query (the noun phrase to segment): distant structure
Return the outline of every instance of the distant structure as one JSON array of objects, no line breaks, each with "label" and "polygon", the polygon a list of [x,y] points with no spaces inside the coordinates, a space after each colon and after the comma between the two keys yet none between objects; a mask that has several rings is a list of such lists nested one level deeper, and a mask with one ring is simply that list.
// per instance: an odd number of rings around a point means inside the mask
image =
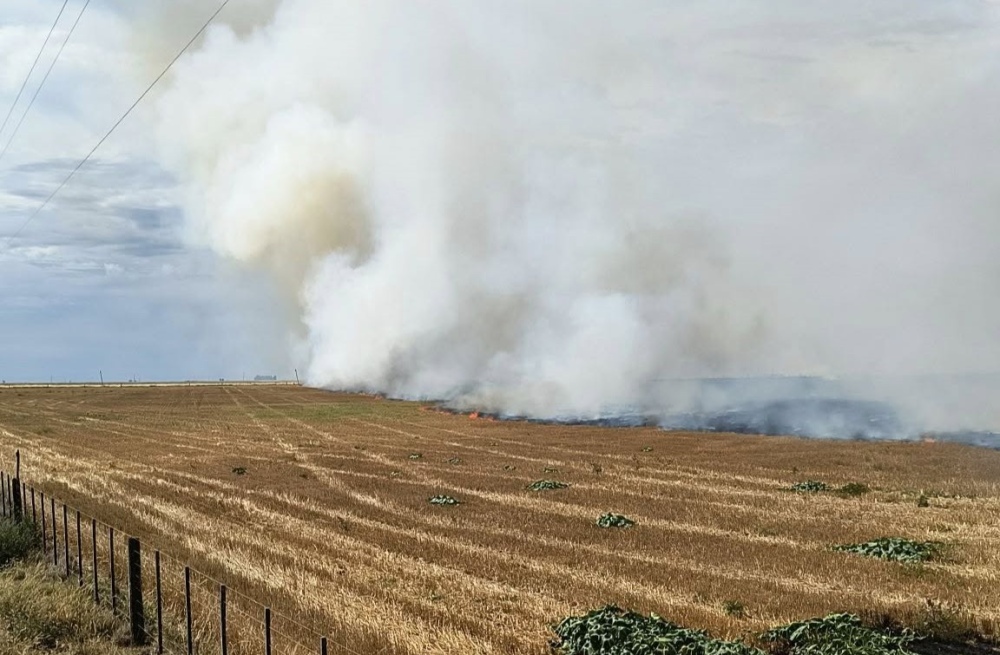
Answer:
[{"label": "distant structure", "polygon": [[262,382],[265,381],[277,381],[277,375],[257,375],[254,377],[254,381]]}]

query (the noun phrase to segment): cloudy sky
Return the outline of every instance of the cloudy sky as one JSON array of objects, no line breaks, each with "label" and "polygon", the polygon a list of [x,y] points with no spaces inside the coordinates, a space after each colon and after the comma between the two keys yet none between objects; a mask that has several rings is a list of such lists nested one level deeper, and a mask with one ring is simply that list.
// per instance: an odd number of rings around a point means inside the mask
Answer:
[{"label": "cloudy sky", "polygon": [[[295,305],[312,382],[441,396],[487,379],[519,389],[545,367],[558,390],[582,385],[595,402],[614,396],[601,381],[620,378],[623,398],[690,363],[691,374],[997,371],[1000,363],[998,182],[1000,3],[994,0],[800,2],[630,0],[611,6],[599,0],[410,3],[405,0],[239,0],[45,211],[19,232],[26,219],[199,26],[215,5],[198,0],[94,0],[0,168],[0,379],[115,379],[232,378],[263,373],[291,376],[289,307]],[[11,104],[63,0],[7,0],[0,9],[0,120]],[[12,120],[13,125],[85,0],[71,0]]]},{"label": "cloudy sky", "polygon": [[[91,380],[103,369],[105,379],[154,379],[231,378],[261,374],[292,375],[283,329],[268,306],[266,280],[220,260],[185,238],[176,182],[153,161],[142,105],[61,193],[18,236],[11,238],[37,207],[136,97],[149,66],[133,60],[124,18],[108,2],[92,1],[6,155],[0,161],[0,380]],[[16,0],[0,7],[0,120],[7,114],[63,0]],[[71,0],[0,140],[2,150],[83,4],[83,0]],[[176,26],[177,33],[193,33],[200,25]]]}]

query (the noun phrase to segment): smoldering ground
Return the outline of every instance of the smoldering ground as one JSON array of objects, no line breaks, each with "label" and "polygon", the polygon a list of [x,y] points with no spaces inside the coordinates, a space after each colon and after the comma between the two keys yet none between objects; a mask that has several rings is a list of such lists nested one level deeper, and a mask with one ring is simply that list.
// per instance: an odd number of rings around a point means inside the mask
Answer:
[{"label": "smoldering ground", "polygon": [[[797,405],[828,420],[820,433],[853,434],[835,418],[838,401],[883,402],[906,432],[994,428],[992,381],[955,400],[948,383],[911,383],[1000,370],[997,156],[1000,4],[983,1],[841,3],[663,2],[447,2],[285,0],[232,7],[175,69],[155,105],[161,160],[183,183],[191,238],[250,266],[266,267],[280,280],[309,384],[438,399],[509,416],[596,418],[636,408],[659,415],[700,417],[800,399],[803,394],[760,394],[761,376],[826,377],[852,381]],[[733,385],[663,383],[689,379],[756,378],[749,400]],[[206,13],[200,2],[172,4],[170,26]],[[157,31],[158,22],[137,20],[137,31]],[[161,44],[169,34],[135,42]]]}]

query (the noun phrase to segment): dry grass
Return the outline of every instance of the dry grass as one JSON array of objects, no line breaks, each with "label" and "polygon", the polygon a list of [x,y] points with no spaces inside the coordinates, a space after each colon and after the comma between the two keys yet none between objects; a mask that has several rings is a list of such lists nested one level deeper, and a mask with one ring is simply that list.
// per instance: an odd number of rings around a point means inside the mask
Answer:
[{"label": "dry grass", "polygon": [[40,653],[55,655],[127,655],[138,651],[121,647],[124,637],[121,625],[106,611],[94,606],[87,593],[66,585],[50,567],[36,558],[16,562],[0,573],[0,655],[28,655]]},{"label": "dry grass", "polygon": [[[7,470],[15,447],[23,451],[26,480],[120,526],[362,653],[544,653],[553,620],[611,602],[732,637],[791,620],[842,610],[918,620],[928,607],[947,608],[948,617],[993,635],[1000,615],[1000,453],[945,444],[833,442],[495,422],[439,413],[416,404],[282,386],[159,388],[70,388],[0,389],[0,433]],[[947,560],[915,567],[829,551],[831,544],[865,541],[883,535],[949,543]],[[792,493],[788,486],[807,479],[868,485],[873,491],[859,496]],[[215,608],[212,588],[205,586],[195,605],[205,623],[202,639],[211,639]],[[594,520],[606,512],[622,513],[638,523],[626,530],[599,529]],[[526,485],[541,478],[568,482],[566,489],[533,493]],[[279,626],[278,655],[285,637],[307,638],[291,623]],[[462,504],[444,508],[427,503],[437,493],[456,497]],[[179,581],[179,562],[165,561],[164,579]],[[246,601],[240,611],[259,621],[259,610]],[[247,622],[241,633],[246,644],[257,638]],[[922,494],[931,506],[917,507]]]}]

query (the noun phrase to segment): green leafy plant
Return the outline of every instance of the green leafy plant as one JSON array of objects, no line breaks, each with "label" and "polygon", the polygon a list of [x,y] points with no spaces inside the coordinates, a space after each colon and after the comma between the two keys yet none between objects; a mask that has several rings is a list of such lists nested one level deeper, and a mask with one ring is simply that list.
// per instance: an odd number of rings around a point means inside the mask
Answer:
[{"label": "green leafy plant", "polygon": [[431,504],[445,506],[449,506],[456,505],[460,504],[458,500],[453,497],[445,495],[437,495],[430,498],[429,501]]},{"label": "green leafy plant", "polygon": [[917,507],[921,508],[925,508],[930,506],[930,504],[927,496],[922,493],[919,497],[917,501]]},{"label": "green leafy plant", "polygon": [[858,497],[869,492],[870,488],[864,484],[855,482],[851,482],[844,485],[837,490],[837,493],[846,496]]},{"label": "green leafy plant", "polygon": [[825,483],[821,481],[809,480],[796,483],[791,486],[791,490],[802,493],[815,493],[827,491],[829,490],[829,486]]},{"label": "green leafy plant", "polygon": [[596,523],[599,527],[606,528],[627,528],[635,525],[635,521],[628,518],[623,515],[611,513],[607,513],[598,518]]},{"label": "green leafy plant", "polygon": [[885,537],[866,542],[851,544],[844,544],[833,546],[833,550],[858,554],[870,557],[907,563],[918,563],[930,560],[940,555],[943,543],[927,541],[923,542],[899,537]]},{"label": "green leafy plant", "polygon": [[233,473],[237,475],[244,475],[248,472],[246,468],[241,466],[237,466],[232,468],[232,473]]},{"label": "green leafy plant", "polygon": [[[551,642],[552,650],[560,655],[764,655],[764,651],[739,641],[727,641],[713,638],[704,631],[684,628],[653,614],[646,616],[610,605],[583,615],[566,617],[553,628],[558,638]],[[756,636],[756,640],[772,655],[914,655],[909,646],[922,638],[918,633],[891,623],[878,624],[877,628],[866,625],[856,614],[838,613],[780,626]],[[745,611],[743,604],[736,601],[727,601],[723,606],[728,615]]]},{"label": "green leafy plant", "polygon": [[737,600],[725,600],[722,605],[722,609],[727,616],[738,618],[742,618],[746,616],[746,608],[745,604]]},{"label": "green leafy plant", "polygon": [[528,485],[528,489],[535,491],[556,490],[566,488],[569,486],[567,483],[551,480],[544,479],[535,481]]},{"label": "green leafy plant", "polygon": [[908,645],[917,639],[916,634],[906,629],[895,635],[866,627],[857,615],[840,613],[804,621],[796,622],[767,631],[760,636],[761,641],[771,644],[775,652],[797,655],[911,655]]},{"label": "green leafy plant", "polygon": [[567,617],[553,628],[558,638],[551,643],[553,650],[563,655],[761,655],[761,651],[738,642],[713,639],[704,631],[683,628],[654,614],[646,616],[610,605],[581,616]]}]

